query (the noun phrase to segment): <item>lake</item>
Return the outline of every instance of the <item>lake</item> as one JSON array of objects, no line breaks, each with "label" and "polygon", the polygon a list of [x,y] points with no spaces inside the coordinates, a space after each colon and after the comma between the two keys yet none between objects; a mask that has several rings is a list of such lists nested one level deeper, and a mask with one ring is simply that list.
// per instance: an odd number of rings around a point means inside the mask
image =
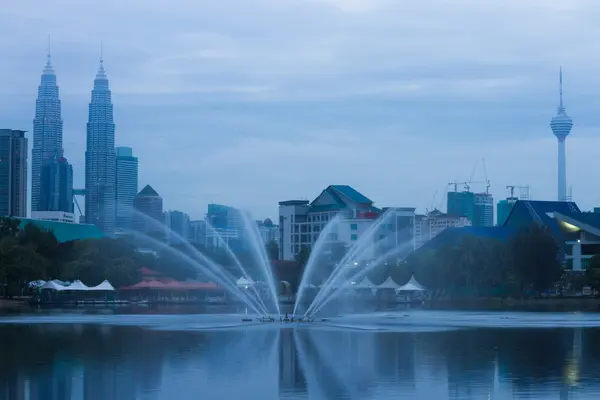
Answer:
[{"label": "lake", "polygon": [[436,311],[418,310],[338,317],[311,323],[241,323],[242,315],[168,314],[64,311],[2,316],[0,320],[0,399],[103,399],[424,399],[600,399],[600,314]]}]

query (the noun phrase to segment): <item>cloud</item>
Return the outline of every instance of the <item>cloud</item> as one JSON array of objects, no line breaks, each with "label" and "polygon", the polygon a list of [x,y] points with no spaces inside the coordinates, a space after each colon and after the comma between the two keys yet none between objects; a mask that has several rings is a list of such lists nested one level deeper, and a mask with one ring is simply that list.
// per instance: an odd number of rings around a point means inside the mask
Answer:
[{"label": "cloud", "polygon": [[352,184],[382,205],[431,206],[434,191],[444,192],[449,181],[468,179],[476,160],[484,157],[495,197],[505,197],[505,185],[529,183],[536,198],[555,198],[555,142],[548,125],[557,105],[557,69],[562,63],[565,73],[565,101],[575,123],[568,145],[568,176],[576,200],[587,207],[600,203],[600,195],[587,177],[595,162],[591,152],[600,121],[597,96],[600,80],[594,70],[599,62],[595,42],[584,39],[600,34],[600,28],[594,18],[600,11],[600,4],[591,0],[572,0],[568,2],[501,0],[425,0],[418,2],[383,0],[228,0],[221,1],[87,0],[18,1],[4,5],[0,20],[0,121],[11,127],[31,130],[36,91],[44,61],[49,33],[63,104],[65,152],[74,163],[77,185],[82,185],[87,107],[102,40],[115,106],[117,144],[132,146],[140,159],[140,187],[149,182],[164,196],[166,205],[202,217],[209,199],[251,208],[258,217],[275,216],[278,200],[300,196],[312,198],[328,183]]}]

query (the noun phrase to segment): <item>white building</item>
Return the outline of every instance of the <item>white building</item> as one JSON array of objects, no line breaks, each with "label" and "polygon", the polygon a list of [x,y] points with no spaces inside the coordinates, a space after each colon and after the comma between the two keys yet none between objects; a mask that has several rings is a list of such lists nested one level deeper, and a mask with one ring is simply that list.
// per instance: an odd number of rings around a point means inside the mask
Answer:
[{"label": "white building", "polygon": [[74,213],[70,213],[61,211],[32,211],[31,216],[32,219],[44,220],[51,221],[69,223],[77,223]]},{"label": "white building", "polygon": [[188,239],[190,243],[198,245],[206,245],[206,221],[202,220],[193,220],[195,221],[190,221],[189,226],[188,235]]},{"label": "white building", "polygon": [[263,221],[257,221],[258,228],[262,239],[265,244],[272,242],[279,244],[280,240],[279,230],[279,226],[274,224],[271,219],[268,218]]},{"label": "white building", "polygon": [[417,215],[415,225],[415,247],[418,248],[428,241],[435,237],[445,229],[449,227],[463,227],[472,225],[470,220],[464,216],[457,216],[446,214],[436,209],[425,215]]},{"label": "white building", "polygon": [[165,217],[166,233],[167,242],[170,244],[178,244],[188,240],[189,234],[189,229],[190,219],[189,215],[183,212],[174,210],[171,210],[167,212]]},{"label": "white building", "polygon": [[[355,244],[381,215],[385,211],[373,206],[374,202],[348,185],[330,185],[312,202],[305,200],[297,200],[283,201],[279,203],[279,227],[280,243],[279,248],[281,260],[293,260],[303,247],[312,248],[322,232],[330,221],[339,215],[341,220],[328,234],[328,243],[340,242],[349,247]],[[395,218],[390,218],[389,223],[384,224],[374,236],[374,240],[388,239],[385,244],[395,245],[411,240],[414,249],[414,208],[394,208]],[[374,254],[364,253],[362,259],[372,258]]]}]

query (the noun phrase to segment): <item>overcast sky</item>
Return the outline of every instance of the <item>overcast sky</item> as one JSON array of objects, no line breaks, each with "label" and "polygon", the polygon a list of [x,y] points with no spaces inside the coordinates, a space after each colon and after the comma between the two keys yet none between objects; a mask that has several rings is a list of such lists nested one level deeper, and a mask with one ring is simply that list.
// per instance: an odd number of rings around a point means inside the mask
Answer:
[{"label": "overcast sky", "polygon": [[[99,64],[100,42],[104,42],[104,59],[113,93],[117,145],[132,147],[140,162],[140,188],[149,183],[164,197],[165,209],[180,209],[199,219],[211,201],[249,209],[256,218],[277,217],[277,201],[301,198],[313,199],[329,184],[350,184],[381,206],[414,206],[421,210],[435,206],[444,208],[448,181],[469,179],[477,161],[483,158],[496,200],[509,194],[505,186],[530,184],[533,199],[556,199],[556,141],[548,125],[558,106],[558,68],[563,65],[565,105],[575,124],[567,143],[567,178],[575,199],[582,209],[600,205],[600,187],[598,180],[600,139],[599,2],[595,0],[412,0],[101,0],[3,0],[0,15],[0,127],[32,131],[36,93],[45,60],[48,34],[63,107],[65,156],[74,164],[76,186],[83,186],[87,111],[93,80]],[[473,180],[483,181],[486,174],[480,160]],[[473,184],[474,189],[484,190],[483,184]]]}]

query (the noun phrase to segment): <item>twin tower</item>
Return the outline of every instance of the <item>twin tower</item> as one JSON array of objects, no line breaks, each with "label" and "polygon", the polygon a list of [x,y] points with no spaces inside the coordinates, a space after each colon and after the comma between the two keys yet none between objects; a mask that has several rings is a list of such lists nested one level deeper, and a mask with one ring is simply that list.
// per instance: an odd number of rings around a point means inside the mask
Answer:
[{"label": "twin tower", "polygon": [[[73,169],[64,157],[63,142],[63,124],[58,86],[50,54],[47,55],[47,62],[42,74],[36,102],[36,111],[33,124],[32,173],[32,186],[31,207],[32,211],[58,211],[73,212]],[[100,65],[94,81],[89,108],[86,141],[85,164],[85,222],[97,225],[103,232],[112,233],[115,229],[115,188],[116,174],[115,129],[113,117],[113,108],[107,75],[101,58]]]}]

